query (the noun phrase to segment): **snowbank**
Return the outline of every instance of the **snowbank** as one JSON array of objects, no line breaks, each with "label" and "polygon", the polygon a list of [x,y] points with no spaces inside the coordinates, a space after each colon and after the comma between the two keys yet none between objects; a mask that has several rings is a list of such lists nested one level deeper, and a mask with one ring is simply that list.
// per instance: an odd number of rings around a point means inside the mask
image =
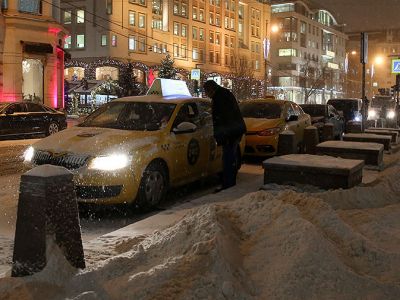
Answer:
[{"label": "snowbank", "polygon": [[302,186],[292,187],[268,185],[261,191],[249,194],[238,200],[204,205],[190,210],[180,221],[167,229],[144,236],[127,237],[104,246],[106,251],[86,270],[76,273],[65,266],[65,262],[56,249],[52,260],[42,272],[28,278],[0,278],[0,298],[13,299],[214,299],[400,299],[400,167],[398,163],[384,172],[380,180],[373,185],[357,187],[348,190],[322,191],[316,188]]}]

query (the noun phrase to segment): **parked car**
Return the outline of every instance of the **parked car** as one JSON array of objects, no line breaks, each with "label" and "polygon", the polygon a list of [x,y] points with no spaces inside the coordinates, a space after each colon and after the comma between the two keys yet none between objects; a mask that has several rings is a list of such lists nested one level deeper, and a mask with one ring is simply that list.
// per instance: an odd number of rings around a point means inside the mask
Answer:
[{"label": "parked car", "polygon": [[[211,110],[211,102],[206,99],[191,97],[184,82],[164,79],[156,79],[147,95],[122,98],[113,100],[93,112],[80,124],[39,141],[26,151],[24,159],[34,165],[50,164],[67,167],[73,173],[76,186],[76,192],[79,202],[103,204],[112,204],[127,203],[136,205],[146,209],[153,207],[163,200],[169,187],[176,187],[222,171],[222,147],[217,146],[213,133]],[[244,138],[238,150],[238,166],[244,150]]]},{"label": "parked car", "polygon": [[326,104],[328,105],[318,104],[303,104],[299,106],[303,109],[303,111],[311,116],[311,121],[314,126],[318,128],[320,138],[322,138],[323,128],[326,123],[331,123],[334,127],[334,136],[336,139],[340,139],[344,131],[344,119],[332,105]]},{"label": "parked car", "polygon": [[332,105],[344,119],[345,123],[345,130],[347,133],[351,126],[361,126],[362,118],[362,100],[357,98],[341,98],[337,99],[331,99],[327,101],[327,105]]},{"label": "parked car", "polygon": [[303,112],[300,106],[293,102],[280,100],[268,99],[261,99],[257,100],[251,100],[240,103],[241,112],[247,127],[245,154],[252,156],[274,156],[277,152],[278,142],[280,133],[285,130],[290,130],[294,132],[296,137],[296,143],[300,149],[302,145],[303,141],[304,128],[311,125],[311,119],[309,115]]},{"label": "parked car", "polygon": [[390,96],[381,95],[377,95],[372,97],[371,101],[369,105],[368,114],[368,120],[373,121],[375,128],[379,124],[384,127],[388,126],[389,127],[397,127],[397,119],[396,102],[394,98]]},{"label": "parked car", "polygon": [[0,102],[0,137],[15,137],[39,135],[40,134],[51,135],[67,127],[66,116],[65,114],[42,104],[38,104],[29,102],[14,102],[8,103],[4,102]]}]

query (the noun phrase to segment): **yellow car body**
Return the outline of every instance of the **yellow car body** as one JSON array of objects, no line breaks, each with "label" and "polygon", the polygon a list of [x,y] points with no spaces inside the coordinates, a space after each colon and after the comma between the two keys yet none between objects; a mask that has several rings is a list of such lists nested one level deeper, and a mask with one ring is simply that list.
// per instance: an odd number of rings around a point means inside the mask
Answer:
[{"label": "yellow car body", "polygon": [[[311,119],[309,115],[304,113],[303,111],[296,103],[289,101],[269,99],[258,99],[242,102],[240,106],[247,129],[246,136],[246,140],[245,155],[252,156],[272,156],[277,154],[279,135],[283,130],[292,130],[295,134],[296,145],[302,146],[304,129],[311,124]],[[273,107],[279,107],[280,111],[276,110],[276,115],[269,110]],[[267,109],[264,115],[263,109]],[[250,107],[254,107],[251,109],[245,109]]]},{"label": "yellow car body", "polygon": [[[117,99],[109,103],[146,103],[155,106],[159,104],[166,104],[175,106],[169,119],[165,125],[157,130],[132,130],[92,127],[84,127],[76,126],[65,130],[42,140],[33,145],[32,163],[37,165],[46,163],[65,166],[73,173],[79,202],[106,204],[133,203],[137,197],[145,170],[152,164],[156,163],[164,169],[168,187],[176,187],[222,171],[222,150],[216,143],[213,137],[211,110],[211,102],[205,99],[184,96],[168,97],[157,95],[147,95]],[[91,165],[96,157],[108,157],[115,154],[128,155],[131,159],[129,165],[123,168],[111,171],[93,169]],[[175,128],[179,112],[191,108],[198,109],[198,120],[196,116],[196,129],[177,133]],[[244,154],[244,137],[240,147],[240,153]]]}]

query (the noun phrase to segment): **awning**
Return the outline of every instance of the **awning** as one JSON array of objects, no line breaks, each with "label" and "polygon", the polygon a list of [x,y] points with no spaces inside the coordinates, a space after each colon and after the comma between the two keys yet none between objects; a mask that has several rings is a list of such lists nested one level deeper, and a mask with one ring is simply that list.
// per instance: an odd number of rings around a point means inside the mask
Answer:
[{"label": "awning", "polygon": [[23,51],[28,53],[45,54],[52,54],[53,52],[53,47],[51,44],[45,43],[38,43],[22,41],[21,42],[23,46]]}]

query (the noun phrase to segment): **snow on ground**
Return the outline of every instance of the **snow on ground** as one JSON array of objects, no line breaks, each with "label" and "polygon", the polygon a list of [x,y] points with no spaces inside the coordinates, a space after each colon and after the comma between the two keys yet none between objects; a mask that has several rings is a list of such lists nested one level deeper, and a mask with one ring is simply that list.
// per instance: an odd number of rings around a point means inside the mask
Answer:
[{"label": "snow on ground", "polygon": [[322,191],[314,188],[298,186],[293,188],[274,185],[265,186],[263,190],[248,194],[235,201],[235,190],[222,192],[220,202],[208,203],[186,210],[174,225],[143,235],[126,236],[111,243],[102,243],[104,254],[90,261],[87,269],[77,273],[68,267],[59,252],[53,249],[52,260],[42,272],[27,278],[0,278],[0,295],[6,299],[311,299],[400,299],[400,165],[396,162],[383,172],[379,180],[348,190]]}]

